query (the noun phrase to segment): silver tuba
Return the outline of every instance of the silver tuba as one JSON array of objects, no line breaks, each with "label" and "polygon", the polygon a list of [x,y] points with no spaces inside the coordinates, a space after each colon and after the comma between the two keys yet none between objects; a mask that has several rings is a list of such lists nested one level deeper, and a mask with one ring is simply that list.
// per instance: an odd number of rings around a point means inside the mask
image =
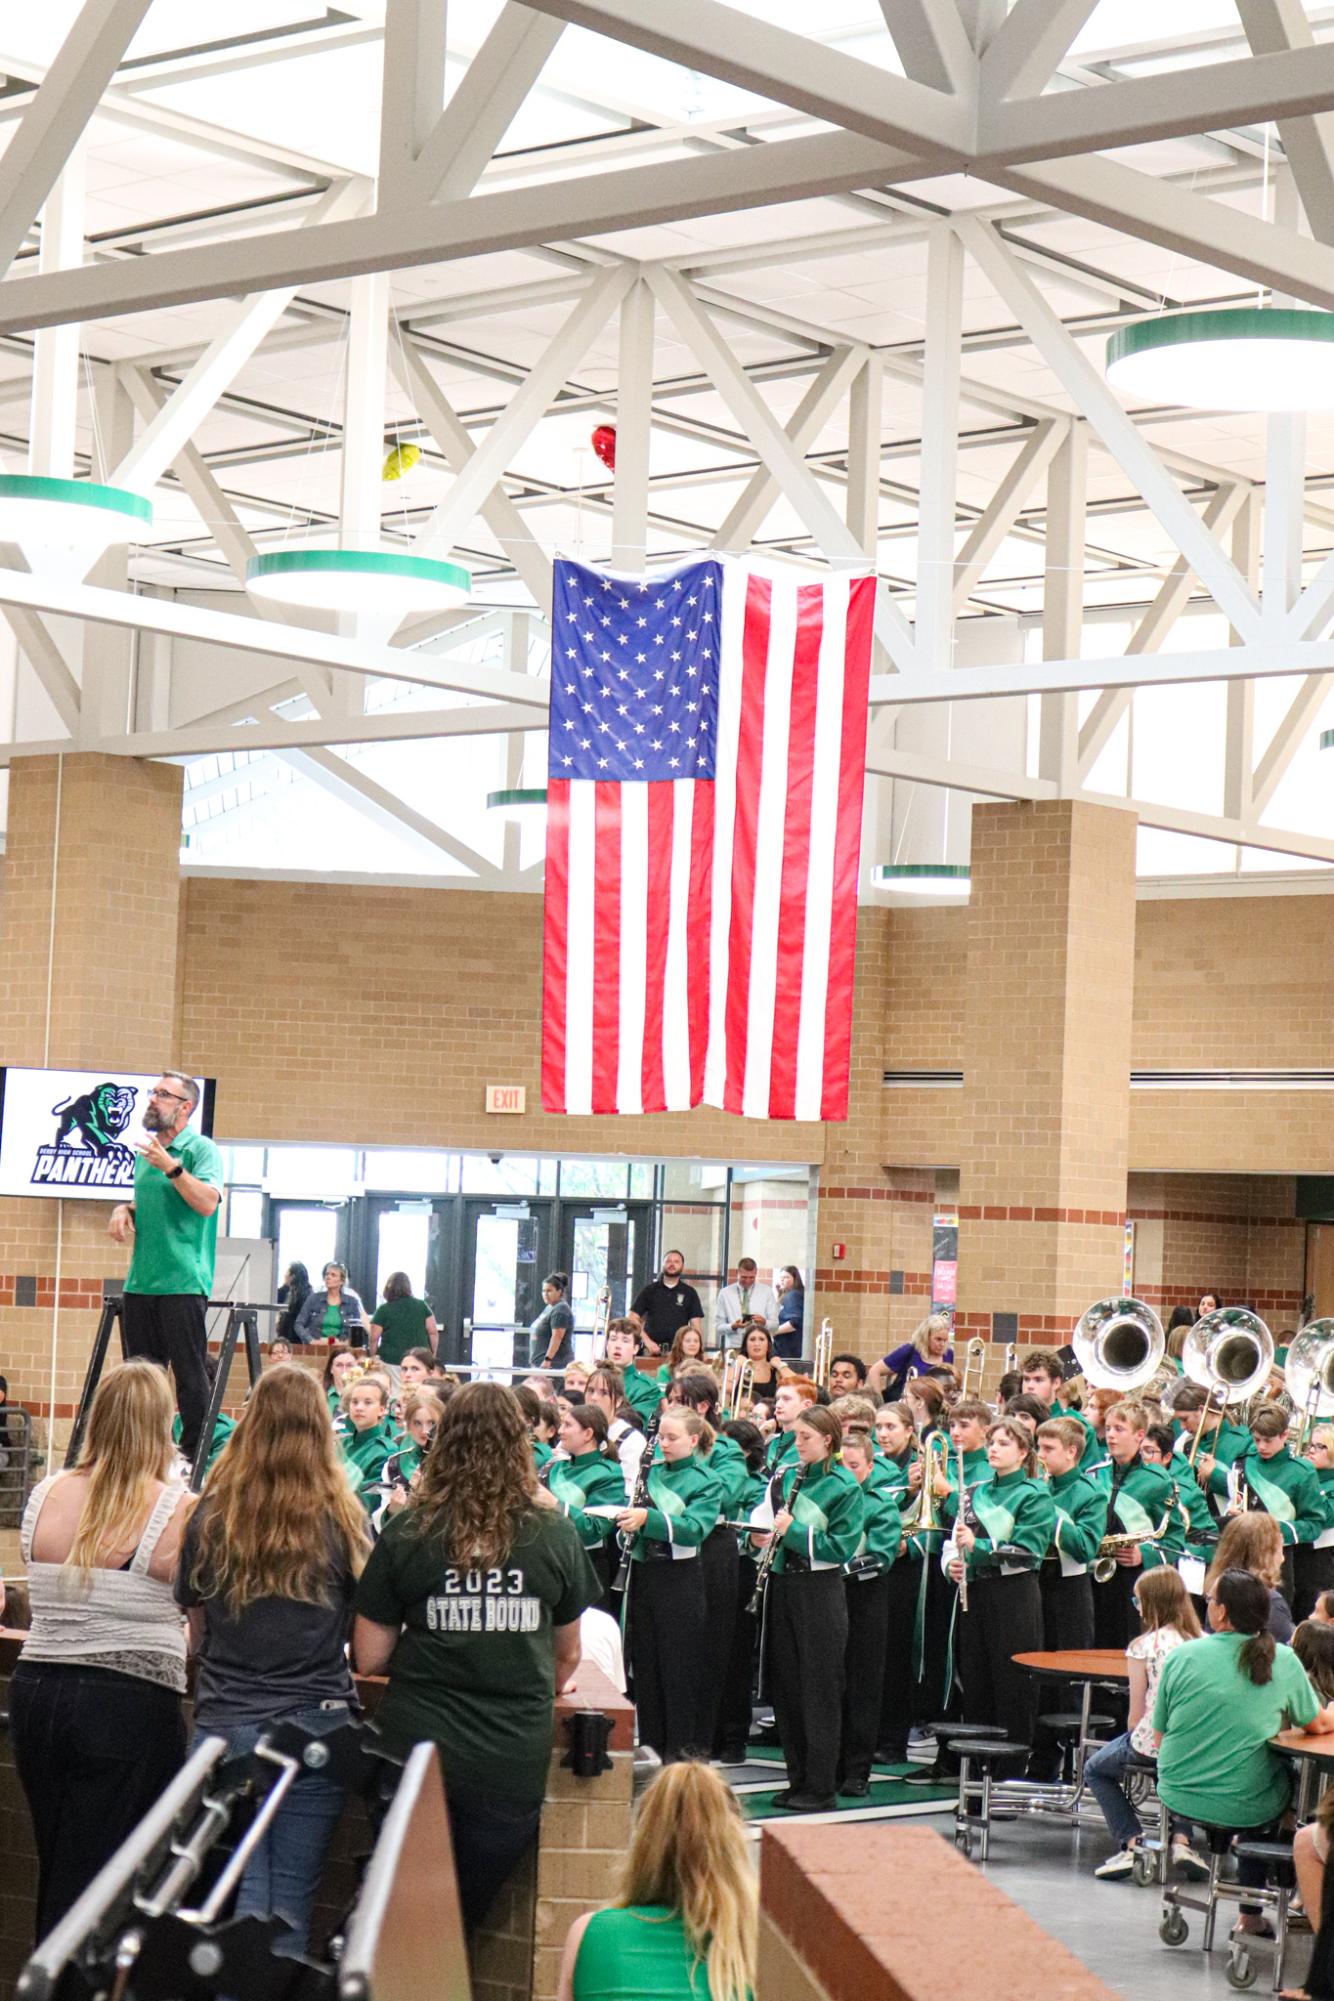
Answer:
[{"label": "silver tuba", "polygon": [[1318,1420],[1334,1416],[1334,1317],[1310,1321],[1290,1343],[1284,1368],[1286,1387],[1299,1417],[1299,1428],[1293,1450],[1301,1452]]},{"label": "silver tuba", "polygon": [[1248,1400],[1265,1383],[1273,1365],[1274,1343],[1268,1327],[1253,1312],[1241,1306],[1216,1309],[1195,1323],[1185,1337],[1181,1358],[1184,1375],[1209,1391],[1217,1409]]},{"label": "silver tuba", "polygon": [[1138,1299],[1123,1296],[1100,1300],[1087,1309],[1075,1326],[1072,1343],[1082,1374],[1091,1386],[1112,1388],[1129,1393],[1147,1384],[1160,1368],[1165,1350],[1165,1332],[1154,1309]]}]

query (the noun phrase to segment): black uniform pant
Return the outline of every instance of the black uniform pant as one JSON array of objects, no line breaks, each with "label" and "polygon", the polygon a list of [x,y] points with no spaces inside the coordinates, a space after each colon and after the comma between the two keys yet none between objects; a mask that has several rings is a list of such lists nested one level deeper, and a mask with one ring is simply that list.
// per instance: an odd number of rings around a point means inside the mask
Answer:
[{"label": "black uniform pant", "polygon": [[736,1531],[717,1526],[702,1545],[699,1560],[703,1572],[706,1610],[706,1624],[702,1650],[699,1704],[692,1745],[707,1757],[712,1752],[717,1736],[723,1689],[729,1663],[736,1617],[739,1582],[739,1561]]},{"label": "black uniform pant", "polygon": [[206,1367],[205,1295],[157,1295],[126,1293],[123,1299],[122,1329],[126,1356],[147,1358],[172,1372],[182,1427],[180,1450],[187,1459],[193,1459],[207,1410],[211,1387]]},{"label": "black uniform pant", "polygon": [[1038,1576],[1031,1571],[1008,1577],[978,1577],[969,1580],[967,1612],[960,1610],[957,1627],[964,1722],[995,1725],[1000,1733],[1021,1745],[1031,1745],[1037,1702],[1037,1681],[1014,1663],[1014,1654],[1042,1649],[1042,1608]]},{"label": "black uniform pant", "polygon": [[1134,1589],[1141,1572],[1140,1566],[1125,1566],[1118,1564],[1111,1578],[1104,1583],[1096,1581],[1093,1586],[1094,1628],[1094,1646],[1098,1649],[1123,1649],[1141,1632],[1141,1624],[1134,1598]]},{"label": "black uniform pant", "polygon": [[640,1739],[654,1748],[665,1762],[677,1761],[693,1744],[699,1705],[702,1655],[706,1629],[706,1596],[702,1561],[697,1557],[634,1561],[630,1585],[629,1634]]},{"label": "black uniform pant", "polygon": [[889,1633],[890,1574],[886,1572],[877,1577],[860,1581],[849,1579],[845,1582],[848,1627],[845,1653],[841,1743],[838,1778],[839,1789],[868,1780],[878,1741]]},{"label": "black uniform pant", "polygon": [[904,1555],[894,1564],[887,1577],[887,1641],[877,1748],[884,1762],[901,1763],[906,1761],[913,1710],[914,1685],[913,1662],[913,1637],[920,1581],[920,1562]]},{"label": "black uniform pant", "polygon": [[[1079,1576],[1062,1576],[1059,1559],[1044,1561],[1039,1574],[1043,1627],[1042,1647],[1046,1651],[1087,1650],[1093,1646],[1094,1623],[1092,1578],[1087,1572]],[[1035,1724],[1030,1775],[1044,1779],[1055,1776],[1059,1765],[1059,1739],[1039,1722]],[[1042,1681],[1038,1688],[1037,1715],[1064,1707],[1062,1684]]]},{"label": "black uniform pant", "polygon": [[9,1690],[10,1727],[15,1761],[32,1820],[38,1868],[36,1938],[41,1939],[64,1916],[156,1800],[184,1761],[186,1738],[180,1695],[169,1688],[113,1670],[21,1661],[15,1667]]},{"label": "black uniform pant", "polygon": [[747,1610],[755,1590],[756,1556],[744,1552],[739,1559],[735,1618],[732,1626],[731,1643],[724,1674],[714,1746],[715,1752],[743,1748],[748,1740],[753,1718],[753,1694],[755,1686],[759,1620]]},{"label": "black uniform pant", "polygon": [[1319,1547],[1304,1543],[1298,1545],[1293,1553],[1294,1595],[1291,1605],[1294,1621],[1299,1623],[1308,1617],[1322,1591],[1334,1590],[1334,1546]]},{"label": "black uniform pant", "polygon": [[777,1726],[792,1791],[833,1797],[836,1787],[848,1618],[842,1570],[772,1572],[767,1590],[767,1638],[769,1678]]}]

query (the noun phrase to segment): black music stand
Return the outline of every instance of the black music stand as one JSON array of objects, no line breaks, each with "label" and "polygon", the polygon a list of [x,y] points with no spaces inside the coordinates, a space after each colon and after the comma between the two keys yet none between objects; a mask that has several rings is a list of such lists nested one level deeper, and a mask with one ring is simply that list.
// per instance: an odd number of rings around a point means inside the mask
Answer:
[{"label": "black music stand", "polygon": [[[218,1361],[191,1471],[190,1490],[200,1491],[212,1443],[214,1427],[222,1405],[238,1340],[244,1338],[250,1388],[258,1381],[263,1367],[258,1328],[258,1315],[282,1310],[270,1303],[239,1303],[231,1301],[208,1301],[208,1307],[227,1311]],[[74,1465],[85,1433],[92,1400],[105,1367],[113,1329],[119,1329],[122,1357],[125,1353],[122,1295],[112,1295],[104,1300],[64,1461],[67,1470]]]}]

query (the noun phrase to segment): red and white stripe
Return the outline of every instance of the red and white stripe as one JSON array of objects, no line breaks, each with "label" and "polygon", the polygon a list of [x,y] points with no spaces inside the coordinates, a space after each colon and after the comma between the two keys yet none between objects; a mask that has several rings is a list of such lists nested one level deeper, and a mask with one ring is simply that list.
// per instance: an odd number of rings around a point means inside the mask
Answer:
[{"label": "red and white stripe", "polygon": [[543,1109],[571,1113],[641,1113],[709,1104],[752,1117],[840,1120],[846,1118],[864,761],[875,583],[870,577],[800,581],[728,564],[721,626],[716,779],[635,785],[551,779],[548,786],[542,1087]]}]

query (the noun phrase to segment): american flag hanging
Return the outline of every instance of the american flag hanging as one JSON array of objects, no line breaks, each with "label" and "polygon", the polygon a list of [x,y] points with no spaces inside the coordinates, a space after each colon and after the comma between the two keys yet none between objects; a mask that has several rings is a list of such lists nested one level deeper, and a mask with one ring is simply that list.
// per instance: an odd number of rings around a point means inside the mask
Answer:
[{"label": "american flag hanging", "polygon": [[545,898],[542,1096],[544,1110],[571,1113],[638,1113],[710,1105],[756,1118],[846,1119],[863,783],[875,578],[760,574],[733,560],[705,559],[665,575],[626,579],[563,560],[555,564]]}]

